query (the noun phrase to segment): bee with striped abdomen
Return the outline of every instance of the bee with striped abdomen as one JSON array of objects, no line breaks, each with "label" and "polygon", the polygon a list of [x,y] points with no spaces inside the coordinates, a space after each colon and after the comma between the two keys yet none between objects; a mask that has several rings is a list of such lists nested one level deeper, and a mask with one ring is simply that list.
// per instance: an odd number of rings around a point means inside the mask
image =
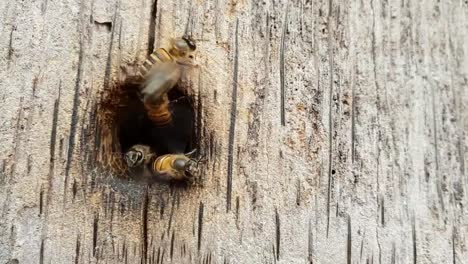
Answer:
[{"label": "bee with striped abdomen", "polygon": [[196,169],[198,161],[195,160],[189,157],[193,152],[185,154],[169,154],[157,156],[152,152],[150,147],[145,145],[134,145],[126,152],[124,158],[132,175],[146,180],[163,181],[179,181],[193,178],[193,174]]},{"label": "bee with striped abdomen", "polygon": [[182,76],[184,70],[184,66],[189,66],[193,57],[192,53],[196,50],[196,46],[192,40],[188,37],[184,37],[171,40],[171,48],[167,49],[163,48],[159,48],[150,55],[140,68],[139,76],[145,79],[140,91],[146,109],[147,109],[149,118],[153,121],[161,125],[167,125],[171,120],[171,115],[169,111],[169,99],[167,93],[178,83]]}]

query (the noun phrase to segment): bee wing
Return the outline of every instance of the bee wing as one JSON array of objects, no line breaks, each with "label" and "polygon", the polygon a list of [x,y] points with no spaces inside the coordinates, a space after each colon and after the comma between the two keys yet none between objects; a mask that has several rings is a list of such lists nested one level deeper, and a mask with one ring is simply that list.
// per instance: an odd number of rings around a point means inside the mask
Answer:
[{"label": "bee wing", "polygon": [[181,70],[180,66],[173,62],[155,63],[145,78],[146,80],[143,85],[141,91],[143,98],[143,102],[151,104],[156,104],[162,97],[165,94],[175,86],[179,80],[181,76]]}]

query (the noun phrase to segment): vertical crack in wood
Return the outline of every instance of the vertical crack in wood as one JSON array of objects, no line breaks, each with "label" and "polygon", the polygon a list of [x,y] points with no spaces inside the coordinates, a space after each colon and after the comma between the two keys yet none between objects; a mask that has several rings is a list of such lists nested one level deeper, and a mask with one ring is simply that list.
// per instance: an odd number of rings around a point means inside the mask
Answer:
[{"label": "vertical crack in wood", "polygon": [[155,262],[156,254],[155,256],[156,252],[154,246],[152,249],[152,252],[149,264],[154,264]]},{"label": "vertical crack in wood", "polygon": [[309,264],[313,264],[314,263],[313,260],[314,249],[313,246],[313,234],[311,221],[309,218],[308,233],[308,262]]},{"label": "vertical crack in wood", "polygon": [[[81,119],[80,144],[80,148],[79,150],[82,155],[82,161],[80,162],[81,168],[81,173],[85,177],[89,176],[85,172],[88,166],[86,166],[89,162],[89,156],[93,154],[90,148],[92,148],[92,144],[89,144],[88,138],[90,134],[89,131],[89,126],[93,126],[96,120],[93,120],[92,111],[90,108],[90,105],[97,105],[93,100],[86,100],[86,104],[84,108],[84,113],[88,113],[88,119],[85,117]],[[86,177],[83,181],[87,182]]]},{"label": "vertical crack in wood", "polygon": [[352,264],[352,243],[351,222],[351,218],[348,214],[347,225],[347,230],[348,234],[347,235],[347,264]]},{"label": "vertical crack in wood", "polygon": [[[148,249],[147,257],[148,261],[146,262],[149,262],[151,264],[153,260],[152,260],[155,250],[155,243],[153,243],[154,236],[151,236],[150,240],[148,244]],[[148,256],[150,255],[149,251],[151,251],[151,257]],[[151,250],[148,250],[150,249],[151,247]]]},{"label": "vertical crack in wood", "polygon": [[382,196],[380,200],[381,201],[380,210],[381,225],[384,227],[385,227],[385,198]]},{"label": "vertical crack in wood", "polygon": [[[171,236],[170,249],[170,258],[172,261],[173,257],[174,248],[175,236],[175,231],[173,231]],[[154,253],[154,250],[153,251]]]},{"label": "vertical crack in wood", "polygon": [[456,231],[455,227],[452,227],[452,239],[451,237],[452,243],[452,263],[455,264],[457,263],[456,258],[456,254],[455,239]]},{"label": "vertical crack in wood", "polygon": [[161,253],[161,249],[162,248],[158,247],[157,255],[156,262],[158,264],[160,263],[161,255],[162,251]]},{"label": "vertical crack in wood", "polygon": [[[372,0],[370,3],[372,11],[372,22],[371,45],[371,51],[373,66],[373,74],[374,84],[376,91],[376,108],[377,122],[378,126],[377,128],[378,134],[377,155],[376,160],[377,164],[376,171],[376,193],[378,194],[380,191],[380,176],[379,172],[380,166],[380,161],[381,149],[380,145],[382,141],[382,135],[380,119],[380,111],[385,110],[382,109],[382,105],[380,97],[381,89],[378,81],[377,68],[377,51],[376,53],[377,47],[376,41],[375,26],[376,22],[375,16],[374,1]],[[379,197],[376,198],[379,199]]]},{"label": "vertical crack in wood", "polygon": [[48,0],[43,0],[43,3],[41,5],[41,14],[44,15],[46,13],[48,4]]},{"label": "vertical crack in wood", "polygon": [[75,256],[74,263],[77,264],[79,263],[80,251],[81,247],[80,234],[77,235],[75,251]]},{"label": "vertical crack in wood", "polygon": [[239,57],[238,48],[238,29],[239,21],[237,18],[236,22],[235,41],[234,68],[233,73],[233,87],[231,104],[230,123],[229,134],[228,157],[227,184],[226,207],[228,213],[231,209],[232,182],[233,164],[233,154],[235,134],[236,123],[237,109],[237,100],[238,78],[238,61]]},{"label": "vertical crack in wood", "polygon": [[433,125],[434,147],[435,148],[434,150],[435,154],[434,159],[435,157],[436,175],[436,179],[438,180],[439,165],[438,146],[437,126],[436,114],[437,110],[436,108],[435,93],[434,85],[431,85],[432,108],[433,121]]},{"label": "vertical crack in wood", "polygon": [[53,115],[51,133],[50,139],[49,162],[49,170],[47,178],[47,188],[45,210],[46,217],[48,213],[48,206],[50,205],[52,197],[52,180],[54,176],[55,166],[55,159],[56,149],[55,151],[57,140],[57,135],[58,119],[61,97],[61,93],[62,85],[60,80],[58,90],[58,95],[54,102]]},{"label": "vertical crack in wood", "polygon": [[203,222],[204,206],[203,202],[200,202],[198,216],[198,235],[197,248],[198,252],[200,251],[201,247],[202,238],[203,226]]},{"label": "vertical crack in wood", "polygon": [[13,32],[17,31],[16,30],[16,26],[13,26],[10,33],[10,37],[8,47],[8,51],[7,55],[8,65],[9,65],[14,52],[13,45]]},{"label": "vertical crack in wood", "polygon": [[39,80],[39,77],[40,73],[34,77],[32,83],[32,96],[31,96],[33,100],[36,96],[36,92],[38,87]]},{"label": "vertical crack in wood", "polygon": [[99,214],[97,213],[95,213],[93,221],[93,225],[92,242],[92,251],[93,257],[95,257],[97,252],[97,244],[98,232]]},{"label": "vertical crack in wood", "polygon": [[239,219],[239,215],[240,203],[240,199],[238,195],[236,198],[236,199],[235,216],[236,214],[236,225],[238,228]]},{"label": "vertical crack in wood", "polygon": [[360,247],[360,261],[362,261],[363,253],[364,244],[365,238],[365,233],[364,231],[363,236]]},{"label": "vertical crack in wood", "polygon": [[72,201],[74,201],[75,200],[78,189],[78,184],[75,178],[73,179],[72,190]]},{"label": "vertical crack in wood", "polygon": [[297,179],[296,182],[296,205],[299,206],[300,206],[301,198],[301,183],[299,179]]},{"label": "vertical crack in wood", "polygon": [[40,188],[39,199],[39,216],[42,216],[43,212],[44,200],[44,188],[42,184]]},{"label": "vertical crack in wood", "polygon": [[277,260],[276,255],[275,246],[276,245],[272,244],[272,249],[273,259],[273,263],[276,264]]},{"label": "vertical crack in wood", "polygon": [[149,55],[154,51],[155,39],[156,22],[158,7],[157,9],[158,1],[159,0],[153,0],[151,11],[149,27],[148,34],[148,47],[147,54]]},{"label": "vertical crack in wood", "polygon": [[[90,160],[90,166],[91,166],[97,161],[99,156],[100,156],[99,151],[101,147],[101,131],[102,129],[100,125],[96,125],[95,125],[92,132],[90,132],[94,134],[93,138],[94,146],[92,153],[92,157]],[[98,114],[99,108],[97,104],[95,104],[93,108],[92,113],[89,114],[93,116],[89,119],[95,121],[89,121],[95,124],[97,124],[97,122],[103,122],[101,121],[97,121],[95,120],[99,120],[97,116]]]},{"label": "vertical crack in wood", "polygon": [[159,211],[160,219],[162,219],[163,218],[165,210],[165,201],[163,200],[161,200],[159,205],[160,207],[160,213]]},{"label": "vertical crack in wood", "polygon": [[171,210],[169,216],[168,225],[167,234],[169,235],[170,230],[171,230],[173,218],[174,215],[175,205],[176,200],[174,196],[172,199],[171,206]]},{"label": "vertical crack in wood", "polygon": [[286,7],[285,11],[281,37],[280,54],[280,94],[281,92],[280,99],[280,107],[281,111],[280,115],[281,123],[282,126],[285,126],[285,57],[286,41],[285,41],[287,30],[288,17],[289,1],[286,3]]},{"label": "vertical crack in wood", "polygon": [[209,156],[210,160],[213,160],[213,158],[215,147],[214,136],[214,132],[212,131],[210,131],[209,136]]},{"label": "vertical crack in wood", "polygon": [[[13,160],[16,160],[18,156],[18,151],[21,141],[20,139],[21,133],[20,131],[23,131],[23,126],[21,121],[23,120],[24,116],[24,109],[23,105],[24,101],[24,97],[20,97],[20,100],[18,110],[19,108],[18,113],[16,118],[16,122],[14,132],[13,140],[14,144],[13,155]],[[16,173],[17,162],[12,162],[10,174],[9,183],[13,183],[12,182]],[[7,192],[7,197],[6,201],[10,199],[10,192]]]},{"label": "vertical crack in wood", "polygon": [[[352,90],[351,92],[352,94],[351,116],[351,160],[353,165],[354,165],[355,160],[355,140],[356,127],[355,129],[356,121],[356,107],[355,86],[356,86],[353,80],[352,88],[351,86]],[[352,171],[354,176],[355,173],[354,170],[354,166],[353,166]]]},{"label": "vertical crack in wood", "polygon": [[162,251],[161,258],[160,259],[160,263],[163,264],[164,263],[165,249],[165,247]]},{"label": "vertical crack in wood", "polygon": [[127,263],[128,259],[128,251],[126,243],[126,239],[125,241],[124,239],[122,247],[122,251],[124,262],[125,263]]},{"label": "vertical crack in wood", "polygon": [[382,263],[382,248],[379,236],[379,232],[377,228],[376,235],[376,240],[377,244],[378,252],[379,263]]},{"label": "vertical crack in wood", "polygon": [[0,183],[2,183],[3,185],[6,175],[5,171],[6,169],[6,161],[4,158],[2,161],[1,159],[0,166]]},{"label": "vertical crack in wood", "polygon": [[148,239],[148,218],[149,196],[149,192],[148,187],[145,192],[142,208],[141,227],[142,231],[141,232],[141,242],[142,246],[141,251],[141,263],[143,264],[147,263]]},{"label": "vertical crack in wood", "polygon": [[433,127],[434,133],[433,131],[434,139],[434,147],[435,169],[435,180],[437,193],[441,208],[442,212],[446,211],[445,210],[445,205],[443,197],[442,183],[442,179],[440,178],[439,171],[439,155],[438,144],[437,123],[437,112],[435,94],[435,89],[433,84],[430,84],[431,86],[432,107]]},{"label": "vertical crack in wood", "polygon": [[412,219],[412,237],[413,255],[413,263],[416,264],[417,262],[417,243],[416,228],[415,221],[415,217],[413,214]]},{"label": "vertical crack in wood", "polygon": [[[465,153],[463,139],[464,137],[462,132],[460,132],[460,134],[457,145],[458,153],[458,154],[460,158],[460,171],[461,175],[467,175],[468,177],[468,173],[465,174]],[[461,130],[463,131],[463,129]]]},{"label": "vertical crack in wood", "polygon": [[377,50],[376,46],[377,46],[376,42],[375,25],[376,23],[375,18],[374,1],[372,0],[370,3],[372,11],[372,23],[371,44],[371,51],[373,66],[373,74],[374,84],[376,89],[376,93],[377,115],[381,109],[380,94],[380,86],[378,82],[377,69],[377,55],[376,50]]},{"label": "vertical crack in wood", "polygon": [[80,85],[83,74],[83,59],[84,53],[83,42],[83,38],[80,34],[79,46],[78,65],[76,80],[75,83],[73,102],[71,119],[69,139],[68,146],[67,157],[65,169],[64,192],[64,201],[65,201],[67,194],[69,175],[70,172],[75,144],[76,132],[79,121],[79,117],[78,112],[80,104],[80,98],[79,93]]},{"label": "vertical crack in wood", "polygon": [[26,169],[27,167],[27,176],[29,176],[32,169],[33,162],[33,158],[31,154],[29,154],[27,158]]},{"label": "vertical crack in wood", "polygon": [[[202,137],[202,132],[204,136],[206,131],[205,131],[202,124],[203,124],[203,105],[202,96],[203,92],[202,90],[203,88],[202,75],[200,70],[198,77],[198,91],[196,103],[197,103],[196,110],[196,129],[194,132],[195,145],[194,147],[198,148],[203,150],[203,153],[200,152],[201,157],[206,155],[207,144],[208,146],[209,142],[207,142],[207,137],[205,136]],[[200,173],[200,175],[204,175],[204,173]],[[204,139],[202,143],[202,138]],[[211,148],[211,145],[208,147]],[[199,145],[204,144],[201,146]]]},{"label": "vertical crack in wood", "polygon": [[279,260],[280,256],[281,236],[280,223],[280,219],[277,208],[275,208],[275,217],[276,235],[276,259]]},{"label": "vertical crack in wood", "polygon": [[119,58],[123,57],[121,56],[122,48],[122,24],[124,23],[120,22],[119,25],[119,31],[118,42]]},{"label": "vertical crack in wood", "polygon": [[114,215],[115,206],[117,203],[114,192],[110,192],[110,201],[109,206],[110,210],[110,214],[109,218],[111,222],[110,223],[110,228],[112,231],[112,226]]},{"label": "vertical crack in wood", "polygon": [[328,165],[328,177],[327,200],[327,222],[326,233],[327,239],[329,234],[330,215],[330,211],[332,180],[332,163],[333,131],[333,118],[332,114],[333,102],[333,86],[334,78],[333,80],[334,67],[333,56],[334,58],[333,43],[332,25],[331,24],[333,19],[332,15],[333,7],[333,1],[329,0],[329,7],[327,27],[328,27],[328,41],[329,63],[330,78],[329,101],[329,115],[328,119],[329,133],[328,138],[329,136]]},{"label": "vertical crack in wood", "polygon": [[39,260],[39,264],[43,264],[44,262],[44,239],[41,239],[40,249]]},{"label": "vertical crack in wood", "polygon": [[112,21],[112,27],[109,46],[108,53],[108,55],[105,68],[104,81],[103,88],[105,91],[109,89],[111,77],[112,59],[112,54],[114,45],[114,41],[116,26],[116,22],[118,11],[119,11],[120,1],[117,1]]}]

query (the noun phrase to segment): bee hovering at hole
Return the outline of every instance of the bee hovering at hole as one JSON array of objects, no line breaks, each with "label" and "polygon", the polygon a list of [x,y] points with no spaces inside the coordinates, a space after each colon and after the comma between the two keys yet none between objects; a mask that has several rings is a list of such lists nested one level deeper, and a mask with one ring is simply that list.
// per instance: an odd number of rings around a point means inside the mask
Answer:
[{"label": "bee hovering at hole", "polygon": [[174,88],[181,78],[184,67],[192,65],[193,53],[196,49],[196,45],[191,38],[184,36],[184,37],[171,40],[171,48],[167,50],[164,48],[159,48],[150,55],[140,68],[139,75],[145,79],[145,81],[140,92],[144,103],[152,120],[161,124],[170,122],[170,116],[167,112],[167,105],[169,101],[167,94],[172,88]]},{"label": "bee hovering at hole", "polygon": [[187,36],[171,40],[171,45],[169,49],[159,48],[152,53],[140,68],[138,75],[143,80],[138,90],[139,97],[142,103],[134,105],[130,113],[134,112],[139,114],[128,114],[121,126],[120,135],[122,148],[125,153],[124,158],[132,174],[137,174],[165,181],[176,180],[183,180],[192,177],[192,173],[197,162],[190,157],[193,152],[184,154],[189,151],[194,125],[194,112],[192,103],[183,91],[175,91],[174,94],[183,95],[178,98],[170,98],[169,93],[175,88],[182,78],[187,67],[192,65],[193,54],[196,48],[195,43]]}]

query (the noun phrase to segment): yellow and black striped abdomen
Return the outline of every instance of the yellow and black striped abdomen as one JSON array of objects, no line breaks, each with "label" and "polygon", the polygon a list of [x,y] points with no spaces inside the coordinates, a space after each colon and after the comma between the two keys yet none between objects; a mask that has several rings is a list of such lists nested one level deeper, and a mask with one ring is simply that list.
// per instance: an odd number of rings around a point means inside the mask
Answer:
[{"label": "yellow and black striped abdomen", "polygon": [[170,110],[169,101],[167,95],[163,95],[160,101],[156,104],[146,103],[145,106],[147,113],[149,119],[154,122],[155,125],[160,126],[165,126],[169,125],[172,121],[172,114]]},{"label": "yellow and black striped abdomen", "polygon": [[145,79],[145,81],[142,87],[143,101],[149,117],[157,126],[167,126],[172,120],[171,113],[169,107],[169,100],[166,93],[176,84],[180,76],[180,71],[175,65],[173,56],[164,48],[158,48],[150,55],[140,68],[139,75]]},{"label": "yellow and black striped abdomen", "polygon": [[174,61],[174,59],[165,48],[158,48],[158,49],[148,56],[148,57],[145,61],[140,68],[140,72],[138,73],[142,76],[140,77],[145,77],[147,74],[155,64],[160,63],[166,62],[170,62]]}]

